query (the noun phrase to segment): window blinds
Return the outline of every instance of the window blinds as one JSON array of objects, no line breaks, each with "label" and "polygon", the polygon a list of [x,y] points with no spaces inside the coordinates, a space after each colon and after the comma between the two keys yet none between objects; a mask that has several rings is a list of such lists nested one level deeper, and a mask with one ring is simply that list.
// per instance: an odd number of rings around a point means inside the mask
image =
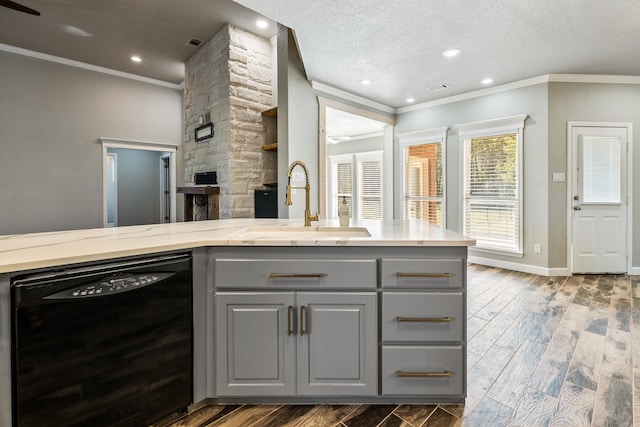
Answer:
[{"label": "window blinds", "polygon": [[361,160],[359,162],[360,168],[359,185],[361,218],[366,219],[382,219],[382,162],[379,160]]},{"label": "window blinds", "polygon": [[464,219],[463,217],[464,234],[476,239],[478,247],[506,251],[519,252],[520,222],[520,187],[517,155],[518,151],[518,133],[511,133],[502,135],[465,139]]}]

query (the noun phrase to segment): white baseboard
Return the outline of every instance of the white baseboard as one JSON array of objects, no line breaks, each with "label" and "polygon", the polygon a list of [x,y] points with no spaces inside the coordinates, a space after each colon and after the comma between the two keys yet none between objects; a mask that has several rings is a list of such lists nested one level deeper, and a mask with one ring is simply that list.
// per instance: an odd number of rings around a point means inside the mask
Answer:
[{"label": "white baseboard", "polygon": [[517,271],[545,276],[567,276],[569,273],[567,268],[548,268],[525,264],[511,262],[485,258],[474,256],[468,256],[468,262],[494,267],[502,268]]},{"label": "white baseboard", "polygon": [[629,273],[627,274],[632,275],[640,275],[640,267],[631,267],[631,269]]}]

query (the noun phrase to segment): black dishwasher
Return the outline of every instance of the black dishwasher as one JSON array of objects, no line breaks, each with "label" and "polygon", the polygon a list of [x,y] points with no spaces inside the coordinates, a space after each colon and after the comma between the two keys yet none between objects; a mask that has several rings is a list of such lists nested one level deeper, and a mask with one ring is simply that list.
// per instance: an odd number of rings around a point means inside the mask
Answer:
[{"label": "black dishwasher", "polygon": [[58,427],[103,426],[132,427],[145,426],[187,408],[192,402],[192,355],[193,339],[191,254],[172,254],[153,258],[137,259],[41,273],[15,278],[11,285],[13,328],[12,332],[13,424],[20,427]]}]

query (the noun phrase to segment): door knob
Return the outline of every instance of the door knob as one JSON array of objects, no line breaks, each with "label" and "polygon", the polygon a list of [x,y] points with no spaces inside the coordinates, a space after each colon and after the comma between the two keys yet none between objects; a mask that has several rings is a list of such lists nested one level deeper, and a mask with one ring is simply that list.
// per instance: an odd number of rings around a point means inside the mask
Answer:
[{"label": "door knob", "polygon": [[579,206],[575,206],[572,208],[576,211],[582,210],[581,209],[581,207]]}]

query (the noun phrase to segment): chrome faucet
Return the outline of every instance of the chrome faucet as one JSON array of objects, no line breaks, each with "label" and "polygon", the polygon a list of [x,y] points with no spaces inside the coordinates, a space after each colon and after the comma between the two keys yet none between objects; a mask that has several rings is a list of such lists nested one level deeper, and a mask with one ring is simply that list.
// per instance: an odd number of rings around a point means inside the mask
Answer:
[{"label": "chrome faucet", "polygon": [[[288,181],[286,189],[286,199],[285,204],[289,206],[293,204],[291,197],[291,190],[292,188],[305,190],[305,222],[304,227],[311,227],[311,221],[318,221],[318,213],[312,215],[310,211],[310,193],[309,172],[307,167],[303,161],[296,160],[291,163],[287,176],[288,176]],[[303,168],[305,175],[306,183],[305,187],[292,187],[290,184],[291,179],[293,170],[296,166],[300,166]]]}]

